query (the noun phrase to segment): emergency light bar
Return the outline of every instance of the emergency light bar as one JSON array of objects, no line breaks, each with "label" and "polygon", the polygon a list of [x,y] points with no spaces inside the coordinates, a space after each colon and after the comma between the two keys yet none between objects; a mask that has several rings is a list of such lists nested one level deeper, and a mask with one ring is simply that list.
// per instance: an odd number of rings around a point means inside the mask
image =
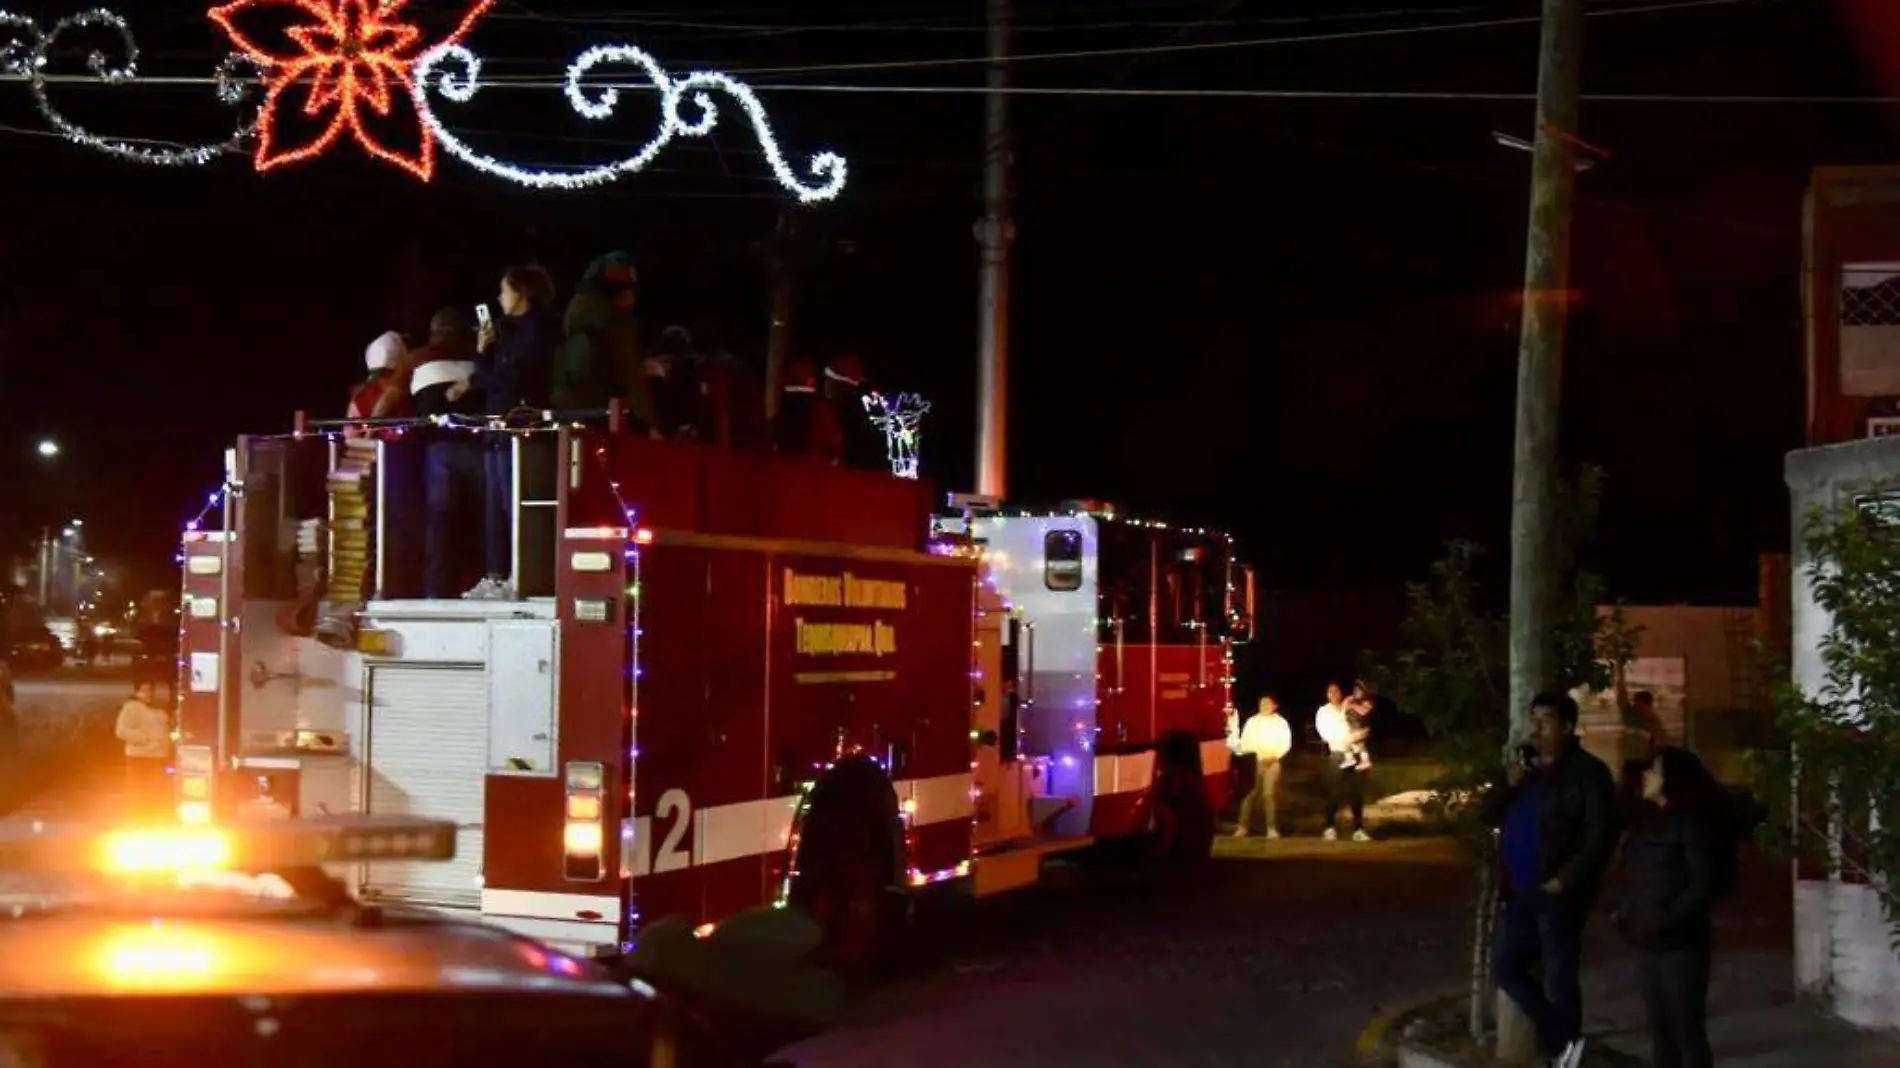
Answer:
[{"label": "emergency light bar", "polygon": [[188,826],[184,825],[106,829],[88,825],[57,825],[31,821],[0,821],[0,869],[130,876],[168,876],[207,871],[272,872],[337,863],[395,860],[452,860],[455,854],[456,828],[453,822],[402,817],[346,817],[283,821],[239,827]]}]

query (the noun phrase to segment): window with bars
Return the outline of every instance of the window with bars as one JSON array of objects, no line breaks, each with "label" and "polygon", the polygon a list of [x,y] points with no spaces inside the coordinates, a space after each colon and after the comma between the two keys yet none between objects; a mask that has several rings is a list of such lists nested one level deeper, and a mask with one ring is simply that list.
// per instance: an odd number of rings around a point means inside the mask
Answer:
[{"label": "window with bars", "polygon": [[1843,264],[1839,285],[1840,373],[1841,392],[1846,396],[1873,397],[1900,395],[1900,262]]}]

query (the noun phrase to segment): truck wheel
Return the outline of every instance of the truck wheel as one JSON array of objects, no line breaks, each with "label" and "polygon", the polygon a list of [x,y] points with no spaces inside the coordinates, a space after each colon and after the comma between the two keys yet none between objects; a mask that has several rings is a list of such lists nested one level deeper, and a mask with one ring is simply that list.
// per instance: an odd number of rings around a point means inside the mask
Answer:
[{"label": "truck wheel", "polygon": [[1150,855],[1168,871],[1194,871],[1203,868],[1210,859],[1214,834],[1214,815],[1206,797],[1198,738],[1178,730],[1163,738],[1157,752],[1156,777],[1150,795],[1157,819]]},{"label": "truck wheel", "polygon": [[[843,798],[832,795],[815,804],[800,832],[797,868],[788,903],[807,912],[824,931],[816,962],[856,987],[871,978],[885,960],[897,932],[899,913],[894,887],[893,831],[877,813],[884,807],[874,795]],[[889,787],[879,778],[875,785],[889,796]],[[887,804],[894,811],[894,795]]]}]

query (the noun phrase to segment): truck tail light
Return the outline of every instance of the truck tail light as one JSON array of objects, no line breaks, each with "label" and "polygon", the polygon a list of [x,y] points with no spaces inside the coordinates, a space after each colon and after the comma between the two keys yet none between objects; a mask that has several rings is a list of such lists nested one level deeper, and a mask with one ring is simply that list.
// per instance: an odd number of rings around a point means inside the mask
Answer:
[{"label": "truck tail light", "polygon": [[606,780],[604,764],[596,763],[568,763],[565,767],[565,816],[563,837],[565,878],[571,881],[598,882],[604,875],[604,827]]},{"label": "truck tail light", "polygon": [[214,764],[211,748],[203,746],[179,746],[176,753],[177,779],[177,815],[180,822],[187,825],[203,825],[212,822],[212,776]]}]

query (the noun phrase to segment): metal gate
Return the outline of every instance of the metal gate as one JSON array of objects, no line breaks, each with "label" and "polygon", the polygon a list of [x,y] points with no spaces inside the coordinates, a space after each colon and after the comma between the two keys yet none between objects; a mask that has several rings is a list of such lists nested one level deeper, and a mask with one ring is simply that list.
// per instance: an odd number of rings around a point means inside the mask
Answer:
[{"label": "metal gate", "polygon": [[451,863],[376,862],[365,865],[364,888],[368,895],[428,905],[480,907],[483,846],[484,782],[487,771],[487,678],[481,667],[392,665],[370,667],[367,690],[366,811],[374,815],[405,815],[455,821],[459,828],[456,857]]}]

